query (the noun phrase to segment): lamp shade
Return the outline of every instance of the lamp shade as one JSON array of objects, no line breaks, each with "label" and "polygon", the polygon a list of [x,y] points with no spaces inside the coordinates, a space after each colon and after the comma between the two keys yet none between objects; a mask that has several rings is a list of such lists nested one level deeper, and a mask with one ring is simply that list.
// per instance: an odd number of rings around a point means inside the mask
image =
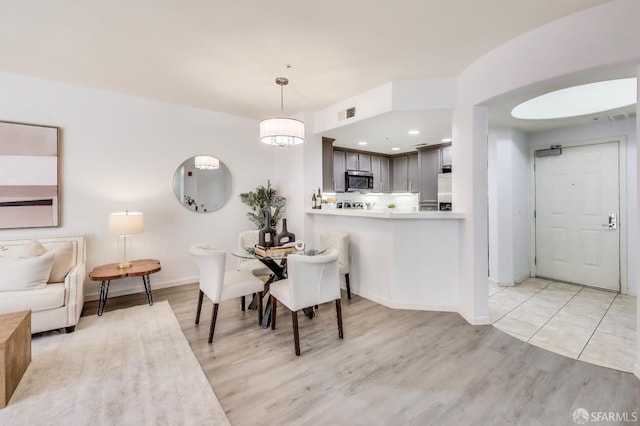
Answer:
[{"label": "lamp shade", "polygon": [[139,212],[130,212],[126,211],[122,212],[111,213],[109,218],[108,229],[109,233],[113,235],[124,236],[139,234],[144,231],[143,214]]},{"label": "lamp shade", "polygon": [[260,121],[260,138],[261,142],[271,145],[284,146],[288,146],[300,144],[304,142],[304,122],[294,119],[280,117],[282,118],[273,118]]},{"label": "lamp shade", "polygon": [[196,156],[194,161],[196,169],[211,170],[217,169],[220,167],[220,163],[218,159],[214,157],[210,156]]}]

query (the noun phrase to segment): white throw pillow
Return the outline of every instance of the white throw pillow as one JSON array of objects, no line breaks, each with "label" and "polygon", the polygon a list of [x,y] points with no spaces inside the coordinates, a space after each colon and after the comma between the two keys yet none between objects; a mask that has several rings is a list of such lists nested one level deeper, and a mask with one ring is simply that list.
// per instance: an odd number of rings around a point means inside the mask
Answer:
[{"label": "white throw pillow", "polygon": [[53,264],[54,260],[54,253],[47,253],[43,255],[29,258],[0,258],[0,291],[32,290],[46,287]]},{"label": "white throw pillow", "polygon": [[[48,252],[54,253],[54,261],[48,281],[50,283],[58,283],[63,282],[68,272],[73,266],[73,244],[69,241],[59,247]],[[36,239],[32,240],[24,246],[19,257],[22,258],[28,258],[40,256],[49,251]]]}]

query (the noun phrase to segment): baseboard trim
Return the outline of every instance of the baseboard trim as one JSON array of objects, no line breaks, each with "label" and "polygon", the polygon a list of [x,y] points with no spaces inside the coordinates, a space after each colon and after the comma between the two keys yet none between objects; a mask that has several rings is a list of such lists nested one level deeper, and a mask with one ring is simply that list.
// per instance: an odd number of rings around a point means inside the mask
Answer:
[{"label": "baseboard trim", "polygon": [[470,316],[465,313],[461,311],[458,311],[458,314],[462,316],[469,324],[474,325],[489,325],[491,324],[489,315],[477,316]]},{"label": "baseboard trim", "polygon": [[[152,282],[152,291],[154,290],[172,287],[188,284],[197,283],[199,279],[197,276],[195,277],[178,280],[159,282]],[[115,297],[128,295],[132,294],[143,293],[144,289],[142,285],[138,287],[128,288],[113,288],[116,286],[110,286],[108,297]],[[99,300],[99,285],[96,286],[97,292],[85,292],[85,302]]]},{"label": "baseboard trim", "polygon": [[457,306],[437,305],[423,304],[401,303],[396,302],[377,296],[365,293],[357,293],[352,289],[352,294],[356,294],[364,298],[392,309],[413,310],[433,311],[448,312],[458,312]]}]

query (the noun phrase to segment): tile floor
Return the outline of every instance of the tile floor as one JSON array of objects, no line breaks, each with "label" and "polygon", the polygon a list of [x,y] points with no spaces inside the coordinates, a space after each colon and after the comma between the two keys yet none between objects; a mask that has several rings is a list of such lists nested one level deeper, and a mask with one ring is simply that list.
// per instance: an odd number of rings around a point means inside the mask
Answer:
[{"label": "tile floor", "polygon": [[530,278],[513,287],[500,287],[493,284],[489,285],[489,307],[492,324],[497,328],[515,337],[547,350],[579,360],[632,373],[636,355],[636,297],[538,278]]}]

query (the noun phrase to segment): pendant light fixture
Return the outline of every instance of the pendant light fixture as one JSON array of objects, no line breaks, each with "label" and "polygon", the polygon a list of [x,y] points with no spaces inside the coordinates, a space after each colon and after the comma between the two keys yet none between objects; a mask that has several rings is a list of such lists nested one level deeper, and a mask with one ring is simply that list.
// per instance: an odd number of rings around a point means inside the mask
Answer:
[{"label": "pendant light fixture", "polygon": [[298,120],[284,117],[283,108],[283,87],[289,83],[288,79],[283,77],[279,77],[274,81],[280,86],[281,96],[281,117],[262,120],[260,123],[260,141],[266,144],[285,147],[300,144],[304,142],[304,123]]}]

